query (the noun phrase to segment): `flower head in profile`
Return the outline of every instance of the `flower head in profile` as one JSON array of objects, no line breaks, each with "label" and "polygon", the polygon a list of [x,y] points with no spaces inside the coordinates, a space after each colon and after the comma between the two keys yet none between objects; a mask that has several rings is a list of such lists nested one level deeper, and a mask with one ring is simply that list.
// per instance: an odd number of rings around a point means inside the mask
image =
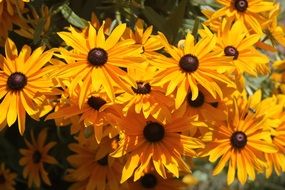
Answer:
[{"label": "flower head in profile", "polygon": [[[121,38],[127,25],[123,24],[118,25],[110,34],[107,38],[105,38],[104,27],[104,22],[98,31],[90,24],[82,32],[72,27],[69,28],[69,32],[58,32],[59,36],[64,40],[67,45],[73,48],[70,52],[61,47],[60,51],[61,55],[57,55],[64,59],[68,63],[57,72],[57,78],[71,78],[71,85],[69,90],[73,91],[82,80],[83,82],[81,93],[86,95],[87,89],[91,88],[97,93],[102,87],[112,101],[115,97],[115,89],[118,88],[128,90],[128,84],[134,84],[129,78],[126,72],[121,68],[138,67],[140,61],[142,61],[140,53],[142,48],[134,45],[135,41],[131,39],[125,40],[121,40]],[[80,108],[83,104],[82,102],[79,104]]]},{"label": "flower head in profile", "polygon": [[210,18],[206,23],[206,24],[212,22],[212,20],[216,20],[216,19],[221,17],[225,18],[230,21],[235,21],[239,20],[240,21],[246,26],[248,30],[253,32],[255,33],[262,34],[262,26],[266,22],[268,18],[264,15],[274,8],[274,4],[272,1],[260,0],[216,0],[217,2],[223,6],[223,7],[212,14]]},{"label": "flower head in profile", "polygon": [[17,176],[17,174],[12,172],[7,168],[6,168],[4,163],[1,163],[0,166],[0,189],[11,190],[15,190],[15,187],[14,187],[16,183],[15,180]]},{"label": "flower head in profile", "polygon": [[0,106],[1,113],[0,118],[0,124],[6,123],[10,126],[12,126],[18,118],[18,127],[21,134],[23,134],[25,130],[26,113],[34,119],[38,119],[42,110],[40,110],[44,99],[41,95],[53,94],[54,90],[53,87],[54,85],[51,80],[47,75],[50,70],[43,67],[49,63],[53,55],[53,50],[44,51],[45,47],[40,47],[33,51],[26,44],[18,54],[17,48],[13,41],[8,39],[5,45],[5,51],[6,57],[0,58],[3,62],[0,66],[1,67],[0,74],[0,99],[2,99]]},{"label": "flower head in profile", "polygon": [[227,72],[229,73],[233,66],[230,65],[230,58],[223,56],[218,52],[214,51],[216,44],[217,38],[214,34],[207,36],[202,36],[199,42],[195,43],[194,36],[188,33],[182,46],[176,47],[169,44],[165,36],[161,32],[160,34],[161,40],[165,48],[165,51],[170,54],[170,58],[168,57],[160,56],[152,62],[155,66],[161,70],[155,77],[154,83],[161,86],[166,85],[166,95],[173,93],[176,89],[175,106],[176,109],[180,107],[186,98],[188,91],[192,92],[191,100],[194,101],[199,95],[198,85],[202,86],[215,98],[218,96],[222,98],[223,94],[222,90],[218,84],[219,82],[224,83],[226,87],[234,88],[236,86],[231,79],[227,76]]},{"label": "flower head in profile", "polygon": [[56,159],[48,154],[48,153],[52,147],[53,148],[56,144],[56,142],[50,142],[46,144],[47,134],[47,130],[43,128],[36,139],[32,130],[30,134],[31,139],[30,143],[27,139],[25,139],[25,143],[27,147],[26,149],[20,149],[20,153],[22,154],[22,158],[19,160],[19,164],[24,167],[23,172],[23,177],[28,180],[28,185],[30,189],[33,185],[38,188],[41,186],[42,180],[46,185],[51,185],[51,183],[48,176],[48,172],[45,170],[44,165],[45,163],[54,165],[58,163]]},{"label": "flower head in profile", "polygon": [[122,137],[119,143],[119,147],[110,155],[113,157],[121,157],[127,154],[127,160],[122,172],[121,182],[127,181],[133,174],[135,182],[143,176],[143,171],[153,164],[154,167],[157,173],[164,178],[167,178],[167,171],[176,177],[179,177],[179,171],[191,172],[189,167],[182,158],[182,156],[188,156],[192,158],[197,155],[194,149],[205,147],[199,139],[192,137],[183,135],[180,133],[190,130],[192,125],[201,126],[205,124],[201,122],[197,122],[197,118],[196,116],[173,119],[171,122],[164,124],[152,118],[147,119],[146,120],[142,114],[129,113],[127,117],[121,120],[118,125],[122,132]]},{"label": "flower head in profile", "polygon": [[270,132],[267,128],[266,117],[255,114],[259,111],[253,111],[249,103],[246,99],[239,98],[233,100],[233,104],[229,108],[227,120],[215,127],[212,132],[213,132],[212,141],[211,140],[202,152],[209,156],[209,160],[212,162],[218,161],[213,171],[213,175],[219,174],[228,163],[227,183],[230,184],[234,181],[236,173],[239,181],[242,185],[246,182],[248,177],[252,180],[254,180],[256,176],[255,171],[261,172],[266,168],[265,153],[274,153],[278,151],[275,145],[267,141],[270,136]]},{"label": "flower head in profile", "polygon": [[136,23],[135,24],[134,31],[132,31],[129,27],[126,31],[126,33],[125,35],[127,39],[130,38],[135,40],[136,44],[142,45],[141,46],[143,51],[142,53],[148,61],[151,61],[151,59],[153,56],[157,56],[159,54],[155,51],[162,49],[163,47],[162,43],[161,42],[157,36],[153,35],[152,34],[153,30],[153,26],[151,26],[147,27],[144,31],[144,23],[142,19],[137,19]]}]

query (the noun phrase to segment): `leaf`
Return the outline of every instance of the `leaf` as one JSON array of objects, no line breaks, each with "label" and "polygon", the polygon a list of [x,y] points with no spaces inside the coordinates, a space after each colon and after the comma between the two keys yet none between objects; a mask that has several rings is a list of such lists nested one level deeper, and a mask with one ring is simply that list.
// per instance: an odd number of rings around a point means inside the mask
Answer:
[{"label": "leaf", "polygon": [[166,33],[167,36],[170,41],[173,41],[175,36],[176,36],[180,27],[182,26],[185,12],[186,5],[187,1],[186,0],[182,0],[176,8],[172,11],[170,16],[164,24],[163,28],[169,28],[168,34]]},{"label": "leaf", "polygon": [[64,4],[58,8],[61,12],[64,18],[71,24],[79,28],[85,28],[88,24],[88,22],[74,13],[72,9],[66,4]]},{"label": "leaf", "polygon": [[145,6],[145,7],[142,11],[144,15],[151,23],[152,24],[156,27],[157,27],[157,29],[163,33],[167,33],[168,29],[169,28],[164,26],[166,25],[164,24],[166,21],[164,17],[160,15],[150,7],[149,6]]},{"label": "leaf", "polygon": [[40,18],[38,23],[35,29],[34,36],[33,36],[34,38],[33,43],[36,44],[40,41],[42,32],[43,32],[46,21],[47,20],[43,17],[41,18]]}]

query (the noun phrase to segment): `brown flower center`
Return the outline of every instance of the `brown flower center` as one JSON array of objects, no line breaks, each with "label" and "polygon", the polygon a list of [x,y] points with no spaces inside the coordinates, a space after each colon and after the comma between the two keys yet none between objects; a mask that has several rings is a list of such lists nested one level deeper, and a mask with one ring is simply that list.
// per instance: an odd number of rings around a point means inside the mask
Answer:
[{"label": "brown flower center", "polygon": [[165,132],[164,125],[163,127],[160,123],[154,122],[147,122],[146,126],[144,128],[143,133],[146,140],[150,142],[156,142],[160,141],[164,138]]},{"label": "brown flower center", "polygon": [[99,97],[92,96],[88,98],[87,104],[94,109],[98,111],[99,111],[100,108],[105,104],[106,104],[106,101],[103,99]]},{"label": "brown flower center", "polygon": [[191,100],[192,96],[192,94],[190,91],[187,96],[187,101],[189,105],[190,106],[196,108],[200,107],[204,104],[205,98],[202,92],[200,91],[199,90],[198,96],[195,100]]},{"label": "brown flower center", "polygon": [[97,163],[102,166],[107,166],[108,164],[108,155],[105,156],[99,160],[97,160]]},{"label": "brown flower center", "polygon": [[149,94],[151,91],[151,87],[149,83],[137,82],[137,88],[132,87],[133,92],[135,92],[137,94]]},{"label": "brown flower center", "polygon": [[6,181],[5,176],[2,174],[0,174],[0,184],[4,184]]},{"label": "brown flower center", "polygon": [[87,58],[89,62],[91,65],[99,67],[104,65],[108,60],[108,54],[104,49],[100,48],[93,48],[95,49],[90,50],[88,54],[88,58]]},{"label": "brown flower center", "polygon": [[234,6],[237,11],[241,12],[245,12],[247,10],[248,6],[248,1],[246,0],[234,0]]},{"label": "brown flower center", "polygon": [[142,178],[141,176],[140,182],[143,187],[149,189],[154,188],[157,184],[157,179],[155,175],[148,173],[149,174],[145,174]]},{"label": "brown flower center", "polygon": [[37,150],[37,151],[34,152],[33,157],[33,162],[37,164],[38,163],[40,162],[42,157],[41,153]]},{"label": "brown flower center", "polygon": [[231,140],[231,143],[234,148],[239,149],[243,148],[247,143],[247,137],[245,133],[240,131],[237,131],[233,133],[230,140]]},{"label": "brown flower center", "polygon": [[193,72],[197,70],[199,65],[199,61],[197,57],[193,55],[189,54],[187,54],[182,57],[181,58],[179,62],[179,65],[182,70],[182,71],[187,72]]},{"label": "brown flower center", "polygon": [[9,90],[11,90],[18,91],[23,89],[27,84],[27,78],[23,73],[19,72],[14,72],[16,73],[13,73],[8,77],[7,84]]},{"label": "brown flower center", "polygon": [[234,47],[232,46],[227,46],[224,50],[225,55],[228,56],[233,56],[233,59],[236,60],[238,58],[239,54],[238,50]]}]

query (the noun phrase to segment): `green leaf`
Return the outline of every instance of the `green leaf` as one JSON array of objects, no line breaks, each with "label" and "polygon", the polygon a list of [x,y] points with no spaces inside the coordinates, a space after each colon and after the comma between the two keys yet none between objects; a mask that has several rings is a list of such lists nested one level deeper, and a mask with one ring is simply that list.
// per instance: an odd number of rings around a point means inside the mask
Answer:
[{"label": "green leaf", "polygon": [[42,19],[41,17],[35,29],[33,43],[36,44],[40,41],[42,32],[43,32],[44,28],[44,27],[46,20],[43,16]]},{"label": "green leaf", "polygon": [[79,28],[85,28],[88,24],[88,22],[74,13],[72,9],[66,4],[65,4],[61,6],[60,5],[59,9],[61,12],[64,18],[71,24]]},{"label": "green leaf", "polygon": [[144,15],[149,21],[150,23],[156,27],[157,27],[157,28],[160,32],[167,33],[168,29],[167,29],[168,27],[165,28],[165,24],[164,24],[166,21],[164,17],[160,15],[150,7],[149,6],[145,6],[145,7],[142,11]]},{"label": "green leaf", "polygon": [[182,0],[176,8],[171,12],[170,16],[164,24],[163,28],[169,28],[168,33],[166,33],[167,36],[170,41],[173,41],[178,32],[179,28],[182,26],[185,12],[186,5],[187,1],[186,0]]}]

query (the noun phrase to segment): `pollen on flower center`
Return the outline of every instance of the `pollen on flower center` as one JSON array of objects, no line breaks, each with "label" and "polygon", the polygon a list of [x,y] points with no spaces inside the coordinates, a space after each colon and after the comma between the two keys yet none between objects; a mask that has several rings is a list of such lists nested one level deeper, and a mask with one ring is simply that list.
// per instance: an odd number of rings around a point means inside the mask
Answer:
[{"label": "pollen on flower center", "polygon": [[151,91],[151,87],[149,83],[137,82],[137,88],[132,87],[133,92],[135,92],[137,94],[149,94]]},{"label": "pollen on flower center", "polygon": [[187,54],[182,57],[181,58],[179,62],[179,65],[182,70],[182,71],[187,72],[193,72],[197,70],[199,65],[199,61],[197,57],[193,55],[189,54]]},{"label": "pollen on flower center", "polygon": [[87,58],[90,64],[94,66],[98,66],[96,67],[102,66],[107,62],[108,58],[108,54],[104,49],[100,48],[95,48],[91,50],[90,50],[88,54],[88,58]]},{"label": "pollen on flower center", "polygon": [[248,7],[248,3],[247,0],[235,0],[234,2],[234,6],[237,11],[241,12],[245,12],[246,11]]},{"label": "pollen on flower center", "polygon": [[146,126],[144,128],[143,133],[146,140],[150,142],[156,142],[161,141],[164,137],[165,132],[164,125],[163,127],[160,123],[154,122],[147,122]]},{"label": "pollen on flower center", "polygon": [[231,143],[234,148],[240,149],[244,147],[247,143],[247,137],[245,133],[240,131],[237,131],[233,133],[230,140],[231,140]]},{"label": "pollen on flower center", "polygon": [[105,156],[99,160],[97,160],[97,163],[102,166],[107,166],[108,164],[108,155]]},{"label": "pollen on flower center", "polygon": [[99,97],[92,96],[88,98],[87,104],[94,109],[98,111],[99,111],[99,110],[102,106],[106,104],[106,101],[103,99]]},{"label": "pollen on flower center", "polygon": [[234,47],[232,46],[227,46],[224,50],[225,55],[228,56],[233,56],[233,59],[236,60],[238,58],[239,54],[238,50]]},{"label": "pollen on flower center", "polygon": [[12,73],[8,78],[7,83],[8,89],[16,91],[22,90],[27,84],[27,78],[23,73],[19,72],[14,72],[16,73]]},{"label": "pollen on flower center", "polygon": [[37,164],[38,163],[40,162],[42,157],[41,153],[37,150],[37,151],[34,152],[33,157],[33,162]]},{"label": "pollen on flower center", "polygon": [[201,107],[204,103],[205,98],[203,93],[200,91],[199,90],[198,96],[195,100],[191,100],[192,96],[192,94],[190,91],[187,96],[187,101],[189,105],[190,106],[196,108]]},{"label": "pollen on flower center", "polygon": [[148,189],[149,187],[149,189],[154,188],[157,184],[157,179],[155,175],[148,173],[150,174],[145,174],[140,180],[141,184],[143,187]]}]

